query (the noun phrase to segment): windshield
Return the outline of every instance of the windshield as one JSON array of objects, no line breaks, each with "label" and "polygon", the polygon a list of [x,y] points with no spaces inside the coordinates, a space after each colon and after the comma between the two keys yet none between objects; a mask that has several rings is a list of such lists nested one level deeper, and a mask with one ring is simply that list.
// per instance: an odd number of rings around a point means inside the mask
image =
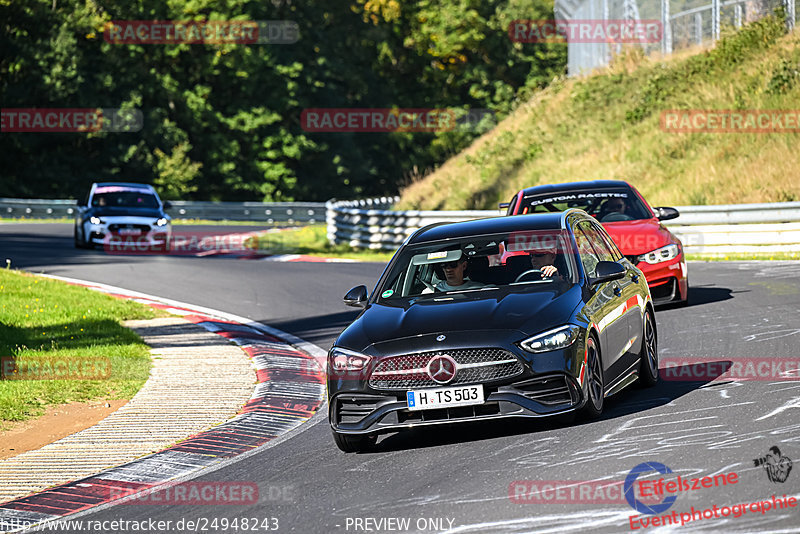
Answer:
[{"label": "windshield", "polygon": [[541,290],[563,292],[575,281],[575,270],[572,255],[564,252],[571,249],[569,235],[563,231],[548,230],[544,231],[528,231],[476,236],[409,246],[400,253],[384,283],[379,289],[379,298],[383,300],[452,293],[481,295],[493,291],[534,291]]},{"label": "windshield", "polygon": [[141,189],[117,187],[104,187],[97,189],[92,197],[91,204],[92,207],[141,208],[147,208],[149,209],[158,208],[159,204],[157,199],[153,194]]},{"label": "windshield", "polygon": [[552,194],[527,196],[522,199],[518,214],[553,212],[564,211],[571,208],[580,208],[602,222],[613,222],[631,220],[650,219],[652,215],[643,202],[629,189],[621,188],[617,189],[598,191],[594,190],[574,191]]}]

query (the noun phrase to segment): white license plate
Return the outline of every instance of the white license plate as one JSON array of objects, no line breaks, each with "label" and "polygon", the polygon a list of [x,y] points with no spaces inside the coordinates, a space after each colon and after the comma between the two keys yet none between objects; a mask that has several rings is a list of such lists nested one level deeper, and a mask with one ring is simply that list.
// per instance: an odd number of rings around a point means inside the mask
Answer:
[{"label": "white license plate", "polygon": [[128,229],[122,228],[124,229],[119,229],[118,234],[121,235],[140,235],[142,230],[138,229]]},{"label": "white license plate", "polygon": [[407,391],[407,402],[409,411],[454,407],[481,404],[484,402],[484,393],[482,385],[474,385],[470,386],[451,387],[419,390]]}]

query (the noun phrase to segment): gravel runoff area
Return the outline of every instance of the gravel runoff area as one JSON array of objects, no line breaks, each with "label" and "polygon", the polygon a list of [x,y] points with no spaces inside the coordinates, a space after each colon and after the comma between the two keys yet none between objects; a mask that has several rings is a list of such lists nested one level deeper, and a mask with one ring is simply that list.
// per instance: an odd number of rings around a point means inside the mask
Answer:
[{"label": "gravel runoff area", "polygon": [[255,371],[247,354],[224,338],[182,318],[172,317],[147,320],[128,321],[122,324],[132,329],[151,347],[152,367],[148,381],[127,404],[94,426],[54,442],[37,450],[24,453],[0,462],[0,503],[45,489],[52,486],[93,475],[105,469],[129,462],[141,456],[161,450],[183,439],[223,422],[236,414],[251,397],[256,379]]}]

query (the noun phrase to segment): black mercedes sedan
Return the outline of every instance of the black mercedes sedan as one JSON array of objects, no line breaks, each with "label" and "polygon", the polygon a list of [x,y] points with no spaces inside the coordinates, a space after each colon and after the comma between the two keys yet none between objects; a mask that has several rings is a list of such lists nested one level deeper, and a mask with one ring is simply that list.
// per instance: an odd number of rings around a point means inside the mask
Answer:
[{"label": "black mercedes sedan", "polygon": [[577,412],[593,418],[602,413],[605,398],[634,382],[652,386],[658,379],[657,333],[651,295],[642,272],[625,258],[600,224],[582,210],[572,209],[565,212],[502,217],[427,226],[412,234],[391,259],[370,296],[363,285],[351,289],[344,298],[347,305],[365,308],[337,338],[328,354],[328,381],[329,419],[337,447],[348,453],[373,446],[379,434],[424,426],[513,417],[542,417]]}]

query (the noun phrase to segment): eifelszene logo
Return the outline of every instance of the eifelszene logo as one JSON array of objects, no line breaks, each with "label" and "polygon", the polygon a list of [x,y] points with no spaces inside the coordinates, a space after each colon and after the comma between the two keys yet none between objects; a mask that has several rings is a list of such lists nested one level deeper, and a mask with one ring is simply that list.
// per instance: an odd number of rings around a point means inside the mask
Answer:
[{"label": "eifelszene logo", "polygon": [[787,456],[783,456],[777,446],[772,446],[764,457],[753,459],[755,467],[763,466],[767,473],[769,480],[774,483],[784,483],[787,479],[792,468],[792,461]]},{"label": "eifelszene logo", "polygon": [[646,504],[636,498],[634,491],[634,485],[637,479],[640,475],[651,471],[655,471],[664,475],[673,473],[671,469],[665,465],[657,462],[647,462],[636,465],[628,474],[624,482],[623,493],[629,505],[641,514],[650,514],[654,515],[659,514],[667,510],[675,503],[678,496],[674,495],[666,496],[661,503],[653,504]]}]

